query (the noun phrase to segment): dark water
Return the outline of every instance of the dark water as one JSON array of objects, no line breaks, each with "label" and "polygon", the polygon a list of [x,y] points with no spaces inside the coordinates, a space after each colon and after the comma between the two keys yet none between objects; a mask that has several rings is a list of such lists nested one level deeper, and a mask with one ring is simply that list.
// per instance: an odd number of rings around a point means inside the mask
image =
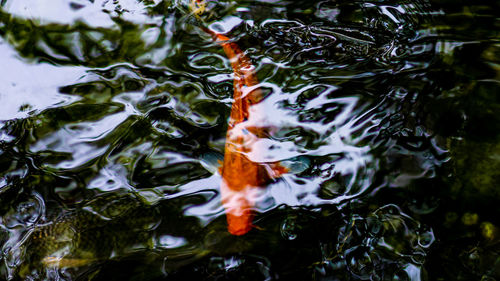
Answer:
[{"label": "dark water", "polygon": [[284,176],[263,189],[255,209],[255,229],[240,237],[229,235],[219,192],[221,177],[216,171],[217,159],[222,157],[233,88],[232,68],[222,49],[189,13],[188,1],[128,0],[1,1],[0,14],[0,279],[30,280],[500,280],[500,19],[500,1],[379,1],[208,1],[204,17],[206,25],[232,38],[252,61],[266,97],[261,103],[269,114],[265,125],[277,128],[265,141],[269,145],[265,155],[252,155],[256,162],[281,161],[305,167]]}]

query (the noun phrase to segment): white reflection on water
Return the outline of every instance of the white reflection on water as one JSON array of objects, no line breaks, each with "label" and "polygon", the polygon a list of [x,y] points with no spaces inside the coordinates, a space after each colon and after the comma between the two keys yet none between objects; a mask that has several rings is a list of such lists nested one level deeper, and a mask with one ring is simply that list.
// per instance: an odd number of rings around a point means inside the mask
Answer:
[{"label": "white reflection on water", "polygon": [[421,277],[421,268],[414,265],[410,263],[409,262],[404,270],[407,274],[409,278],[409,280],[414,281],[418,281],[422,280]]},{"label": "white reflection on water", "polygon": [[79,100],[80,98],[59,93],[59,88],[65,85],[74,84],[81,81],[86,74],[87,68],[76,66],[69,67],[65,66],[56,66],[44,63],[34,64],[30,64],[19,57],[13,48],[0,39],[0,53],[2,57],[2,65],[7,67],[0,67],[0,85],[2,85],[0,92],[0,120],[7,120],[19,118],[25,118],[29,116],[31,112],[36,113],[51,107],[59,107],[70,104]]},{"label": "white reflection on water", "polygon": [[187,240],[185,238],[181,237],[177,237],[169,235],[163,235],[158,238],[157,245],[157,247],[162,248],[172,249],[173,248],[178,248],[187,244]]},{"label": "white reflection on water", "polygon": [[[84,1],[56,0],[38,0],[34,1],[7,1],[3,8],[11,14],[22,17],[39,21],[41,24],[52,23],[71,24],[77,21],[82,21],[91,26],[95,27],[116,28],[116,24],[111,18],[117,16],[119,12],[125,20],[136,22],[138,23],[151,22],[151,18],[147,14],[146,7],[142,1],[130,0],[112,1],[106,0]],[[154,21],[160,19],[152,19]]]}]

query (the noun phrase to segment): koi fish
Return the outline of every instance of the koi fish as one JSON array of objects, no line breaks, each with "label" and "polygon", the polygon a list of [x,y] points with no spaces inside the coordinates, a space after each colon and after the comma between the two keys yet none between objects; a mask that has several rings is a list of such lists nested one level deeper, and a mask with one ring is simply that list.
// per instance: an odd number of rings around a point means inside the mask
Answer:
[{"label": "koi fish", "polygon": [[[251,210],[255,203],[256,188],[264,187],[273,179],[288,171],[278,163],[270,164],[262,164],[251,161],[244,153],[252,151],[252,146],[258,138],[266,135],[266,128],[237,126],[250,118],[250,108],[252,104],[256,104],[262,97],[262,91],[257,87],[259,83],[255,74],[253,66],[236,43],[230,42],[229,38],[223,35],[214,33],[217,40],[230,60],[234,75],[234,86],[233,99],[226,139],[223,163],[219,171],[222,177],[221,190],[222,202],[226,212],[228,231],[234,235],[242,235],[248,232],[252,227],[253,214]],[[253,89],[248,91],[244,89]]]},{"label": "koi fish", "polygon": [[[258,153],[258,148],[254,145],[259,138],[265,137],[268,133],[268,129],[263,127],[247,126],[243,123],[250,119],[250,108],[253,104],[257,104],[263,97],[262,91],[258,87],[259,82],[254,72],[254,67],[236,43],[232,42],[230,38],[207,28],[201,26],[202,30],[211,35],[222,47],[231,64],[234,75],[234,86],[233,99],[227,133],[224,154],[224,159],[218,173],[222,176],[221,191],[222,203],[225,209],[229,232],[234,235],[244,235],[254,227],[252,223],[253,217],[252,209],[255,204],[255,198],[258,188],[265,187],[269,182],[283,174],[288,172],[288,168],[282,166],[279,162],[273,163],[259,163],[251,161],[245,154],[251,152]],[[190,6],[192,13],[199,19],[201,14],[205,11],[206,5],[204,0],[192,0]],[[263,112],[258,112],[254,110],[252,114],[260,116],[251,116],[260,118],[264,116]]]},{"label": "koi fish", "polygon": [[225,209],[229,232],[234,235],[245,235],[252,227],[253,214],[252,209],[255,203],[255,198],[258,188],[265,187],[269,182],[283,174],[288,172],[287,168],[278,163],[259,163],[251,161],[245,154],[252,151],[258,152],[254,145],[257,140],[268,135],[267,128],[245,126],[244,122],[250,119],[250,114],[263,114],[262,112],[250,111],[251,106],[259,102],[263,97],[262,91],[258,87],[259,82],[254,72],[254,67],[236,43],[230,41],[230,38],[209,29],[202,29],[211,34],[222,47],[226,55],[230,60],[234,75],[234,85],[233,100],[227,132],[223,163],[218,172],[222,175],[221,191],[222,203]]}]

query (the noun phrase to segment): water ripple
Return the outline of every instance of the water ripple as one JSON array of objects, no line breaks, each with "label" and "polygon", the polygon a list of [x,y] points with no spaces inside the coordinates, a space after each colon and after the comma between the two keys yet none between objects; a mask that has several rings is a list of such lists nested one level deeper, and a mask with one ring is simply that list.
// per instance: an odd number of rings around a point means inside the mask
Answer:
[{"label": "water ripple", "polygon": [[[499,52],[496,5],[434,1],[206,1],[206,10],[199,19],[189,13],[189,1],[78,1],[32,2],[0,0],[0,47],[3,66],[0,76],[0,174],[0,279],[108,280],[136,278],[143,280],[231,280],[241,278],[252,280],[323,280],[448,279],[475,280],[499,277],[493,268],[498,258],[498,227],[493,210],[498,202],[498,108]],[[254,229],[242,237],[229,235],[219,187],[222,181],[219,169],[225,150],[227,123],[232,107],[235,75],[223,48],[201,26],[230,37],[254,66],[258,84],[241,89],[245,97],[260,89],[263,95],[250,106],[248,118],[231,130],[249,133],[258,128],[262,131],[245,155],[250,161],[266,166],[279,162],[290,171],[255,190]]]}]

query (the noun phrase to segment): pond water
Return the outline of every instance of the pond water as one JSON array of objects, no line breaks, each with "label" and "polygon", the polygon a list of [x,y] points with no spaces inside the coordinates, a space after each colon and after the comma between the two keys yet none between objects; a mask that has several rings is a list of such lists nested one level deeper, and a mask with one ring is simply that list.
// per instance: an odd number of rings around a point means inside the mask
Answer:
[{"label": "pond water", "polygon": [[[1,0],[0,17],[0,280],[465,280],[500,280],[500,1],[427,0],[319,1],[242,0],[226,1],[206,0],[196,14],[189,0],[53,0],[25,1]],[[212,34],[226,35],[252,65],[256,85],[246,85],[242,94],[249,95],[248,87],[262,91],[258,102],[250,106],[253,117],[238,123],[248,135],[255,126],[266,132],[256,136],[260,149],[236,152],[261,168],[280,163],[288,170],[255,189],[251,230],[242,235],[229,234],[221,192],[221,168],[234,92],[234,61]]]}]

